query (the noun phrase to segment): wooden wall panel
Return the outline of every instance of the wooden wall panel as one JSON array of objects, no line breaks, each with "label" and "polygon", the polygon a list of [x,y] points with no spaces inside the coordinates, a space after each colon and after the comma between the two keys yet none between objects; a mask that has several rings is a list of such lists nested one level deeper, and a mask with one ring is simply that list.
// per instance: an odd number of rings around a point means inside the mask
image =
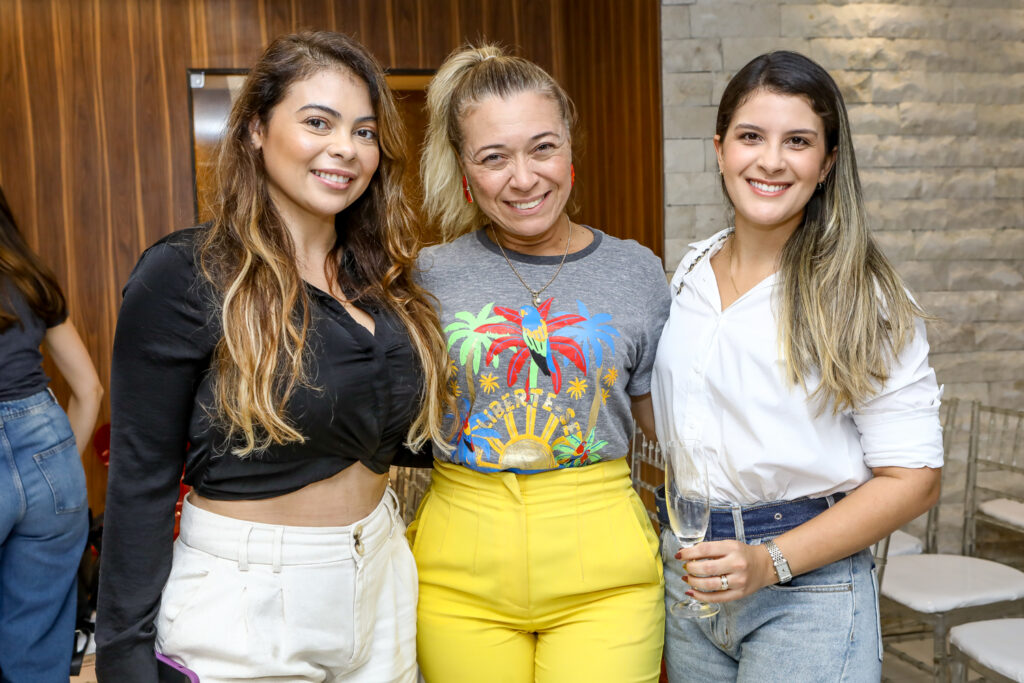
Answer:
[{"label": "wooden wall panel", "polygon": [[660,64],[660,7],[657,0],[566,0],[563,6],[566,50],[563,83],[577,105],[583,136],[582,152],[577,160],[577,186],[583,208],[578,217],[614,235],[635,238],[661,256],[663,251],[663,187]]},{"label": "wooden wall panel", "polygon": [[[307,27],[340,30],[359,37],[388,69],[432,69],[463,42],[498,41],[553,72],[576,100],[588,135],[587,154],[576,163],[583,203],[580,218],[620,236],[635,236],[660,252],[660,104],[657,0],[216,0],[0,0],[0,182],[30,243],[52,267],[69,297],[72,316],[107,386],[111,348],[121,288],[142,250],[160,237],[191,222],[193,210],[187,68],[237,68],[250,66],[270,37]],[[89,450],[84,458],[93,510],[102,511],[106,474]],[[66,400],[67,385],[55,378],[54,390]],[[110,419],[105,406],[99,421]]]}]

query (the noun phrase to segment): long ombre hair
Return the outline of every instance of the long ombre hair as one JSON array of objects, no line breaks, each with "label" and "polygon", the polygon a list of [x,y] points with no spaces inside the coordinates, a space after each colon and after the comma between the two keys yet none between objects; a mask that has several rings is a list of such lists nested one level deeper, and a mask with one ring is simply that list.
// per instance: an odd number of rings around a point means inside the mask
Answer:
[{"label": "long ombre hair", "polygon": [[863,404],[887,380],[893,360],[914,335],[915,318],[925,315],[907,293],[904,283],[872,238],[865,212],[847,112],[840,90],[826,71],[807,57],[794,52],[778,51],[759,56],[742,68],[727,85],[718,108],[716,132],[723,140],[736,110],[759,90],[804,98],[824,123],[828,150],[835,150],[835,164],[805,207],[803,220],[785,244],[780,257],[779,342],[789,381],[805,387],[814,372],[820,373],[820,383],[809,398],[823,410],[830,407],[834,413]]},{"label": "long ombre hair", "polygon": [[12,212],[3,193],[0,188],[0,334],[20,322],[14,311],[13,302],[7,300],[4,280],[21,293],[31,310],[49,326],[59,322],[67,316],[66,302],[60,287],[53,274],[30,248],[18,228]]},{"label": "long ombre hair", "polygon": [[297,267],[292,239],[271,199],[261,152],[251,143],[251,124],[267,125],[272,109],[284,98],[291,85],[326,69],[353,73],[367,85],[377,120],[381,161],[365,193],[334,219],[338,238],[324,268],[328,281],[338,282],[356,304],[374,302],[391,311],[406,328],[421,365],[423,381],[422,405],[406,440],[416,450],[428,439],[444,443],[440,423],[453,402],[446,389],[447,356],[436,313],[412,277],[421,235],[402,182],[406,161],[405,130],[380,66],[362,46],[348,36],[332,32],[308,32],[278,37],[270,44],[250,72],[231,111],[217,162],[218,195],[212,225],[199,250],[202,271],[222,296],[221,315],[223,335],[214,353],[216,417],[224,426],[235,455],[246,456],[272,445],[304,440],[284,409],[296,388],[309,385],[304,357],[311,319],[310,303]]},{"label": "long ombre hair", "polygon": [[439,231],[445,243],[486,224],[489,219],[473,204],[465,201],[462,185],[463,169],[460,160],[464,142],[461,121],[471,107],[492,96],[507,98],[523,92],[538,92],[556,103],[571,141],[576,141],[576,113],[574,104],[558,83],[538,65],[519,57],[508,55],[497,45],[485,44],[478,47],[467,45],[452,52],[438,70],[427,89],[427,105],[429,120],[420,165],[424,197],[423,206],[427,219]]}]

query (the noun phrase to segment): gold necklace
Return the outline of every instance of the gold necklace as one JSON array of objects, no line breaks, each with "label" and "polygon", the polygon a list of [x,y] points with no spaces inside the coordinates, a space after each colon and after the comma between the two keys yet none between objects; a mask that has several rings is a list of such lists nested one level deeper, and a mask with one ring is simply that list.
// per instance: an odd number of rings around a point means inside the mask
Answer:
[{"label": "gold necklace", "polygon": [[565,250],[557,270],[548,282],[538,290],[531,288],[517,270],[507,255],[499,239],[495,228],[491,225],[492,235],[494,240],[507,263],[517,278],[530,293],[532,297],[533,307],[540,307],[540,295],[555,281],[566,261],[573,231],[573,224],[569,220],[569,232],[567,237]]},{"label": "gold necklace", "polygon": [[741,295],[741,294],[736,284],[732,273],[734,260],[733,260],[735,249],[735,234],[734,232],[729,241],[729,258],[727,266],[727,275],[737,297],[738,299]]}]

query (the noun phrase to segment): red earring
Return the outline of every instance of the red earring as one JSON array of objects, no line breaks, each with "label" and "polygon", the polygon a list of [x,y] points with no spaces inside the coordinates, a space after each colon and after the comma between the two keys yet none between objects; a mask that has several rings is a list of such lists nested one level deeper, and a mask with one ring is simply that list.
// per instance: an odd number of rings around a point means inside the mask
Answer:
[{"label": "red earring", "polygon": [[472,204],[473,202],[473,193],[469,189],[469,182],[466,178],[466,176],[462,176],[462,194],[466,196],[466,201]]},{"label": "red earring", "polygon": [[571,175],[571,188],[574,187],[575,181],[575,174],[574,165],[572,164],[570,165]]}]

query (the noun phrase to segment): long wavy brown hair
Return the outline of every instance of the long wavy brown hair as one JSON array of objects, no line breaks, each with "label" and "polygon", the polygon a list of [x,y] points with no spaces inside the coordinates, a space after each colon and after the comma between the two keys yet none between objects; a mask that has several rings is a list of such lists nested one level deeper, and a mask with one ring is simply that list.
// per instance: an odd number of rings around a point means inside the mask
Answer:
[{"label": "long wavy brown hair", "polygon": [[30,248],[18,228],[12,212],[3,193],[0,188],[0,332],[4,332],[19,321],[5,290],[5,280],[21,293],[31,310],[49,326],[66,317],[67,313],[65,298],[53,274]]},{"label": "long wavy brown hair", "polygon": [[381,161],[365,193],[335,218],[337,239],[324,270],[329,282],[337,282],[356,306],[373,302],[393,312],[404,325],[421,364],[423,387],[421,408],[410,429],[406,443],[417,449],[428,440],[444,443],[441,427],[444,412],[451,412],[453,402],[446,388],[447,355],[436,312],[414,280],[414,263],[422,238],[403,183],[406,155],[405,130],[381,68],[364,47],[346,35],[332,32],[307,32],[277,37],[266,49],[249,74],[233,106],[219,153],[216,173],[218,192],[211,229],[199,249],[201,269],[223,298],[221,308],[223,336],[214,353],[216,412],[236,455],[246,456],[273,445],[304,440],[284,409],[297,387],[309,385],[304,358],[311,319],[310,303],[297,267],[292,239],[270,197],[261,153],[251,143],[251,124],[267,125],[273,108],[285,97],[291,85],[327,69],[353,73],[367,85],[377,120]]}]

